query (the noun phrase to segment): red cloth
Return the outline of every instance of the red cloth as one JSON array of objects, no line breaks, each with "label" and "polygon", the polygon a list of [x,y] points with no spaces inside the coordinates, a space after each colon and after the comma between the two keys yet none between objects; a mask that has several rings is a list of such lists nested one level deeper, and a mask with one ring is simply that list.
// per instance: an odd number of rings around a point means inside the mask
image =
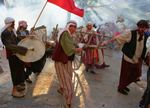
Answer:
[{"label": "red cloth", "polygon": [[81,17],[83,17],[84,13],[84,10],[83,9],[79,9],[79,8],[75,6],[74,0],[48,0],[48,2],[52,3],[68,11],[77,15]]},{"label": "red cloth", "polygon": [[82,60],[85,65],[87,66],[88,65],[92,65],[97,64],[99,60],[98,53],[98,49],[94,48],[96,49],[92,49],[88,48],[84,50],[86,51],[85,52],[83,56],[82,55]]}]

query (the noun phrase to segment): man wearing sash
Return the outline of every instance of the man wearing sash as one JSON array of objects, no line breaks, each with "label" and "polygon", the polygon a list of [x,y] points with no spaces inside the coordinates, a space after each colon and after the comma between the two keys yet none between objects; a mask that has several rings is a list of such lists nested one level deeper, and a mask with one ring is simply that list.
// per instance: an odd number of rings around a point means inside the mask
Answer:
[{"label": "man wearing sash", "polygon": [[55,62],[55,66],[56,72],[59,82],[59,87],[58,91],[59,93],[64,95],[66,103],[65,107],[67,108],[71,108],[72,99],[73,95],[73,90],[72,77],[73,73],[72,62],[74,58],[75,53],[77,52],[81,52],[83,50],[80,48],[75,48],[75,45],[73,39],[73,34],[74,34],[76,30],[77,24],[75,21],[69,21],[66,26],[66,29],[60,32],[59,37],[58,35],[56,46],[54,50],[52,58]]},{"label": "man wearing sash", "polygon": [[129,88],[126,87],[133,82],[135,82],[140,79],[139,78],[141,75],[142,60],[145,58],[146,50],[146,43],[148,36],[146,35],[144,35],[145,29],[146,31],[149,27],[148,22],[145,20],[140,20],[137,24],[138,29],[136,30],[132,30],[127,32],[114,37],[113,38],[112,40],[117,40],[117,42],[121,45],[123,45],[122,50],[123,54],[121,70],[120,79],[118,87],[118,92],[119,92],[125,95],[128,95],[129,90],[130,92]]}]

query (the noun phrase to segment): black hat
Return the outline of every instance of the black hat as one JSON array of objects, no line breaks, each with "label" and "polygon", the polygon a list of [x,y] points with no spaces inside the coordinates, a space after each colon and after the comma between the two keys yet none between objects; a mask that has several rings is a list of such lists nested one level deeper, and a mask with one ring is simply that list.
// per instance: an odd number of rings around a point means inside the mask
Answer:
[{"label": "black hat", "polygon": [[141,20],[137,22],[137,26],[140,27],[142,26],[143,27],[149,28],[149,25],[147,21],[145,20]]}]

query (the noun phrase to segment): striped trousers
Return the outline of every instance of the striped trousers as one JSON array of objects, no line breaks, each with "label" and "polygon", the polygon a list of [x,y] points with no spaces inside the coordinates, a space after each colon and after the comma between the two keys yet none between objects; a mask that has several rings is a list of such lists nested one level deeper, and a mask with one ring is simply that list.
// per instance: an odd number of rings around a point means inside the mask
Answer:
[{"label": "striped trousers", "polygon": [[64,97],[65,95],[66,104],[71,104],[72,99],[73,95],[73,87],[72,80],[73,72],[72,63],[71,61],[67,61],[69,62],[65,64],[61,62],[55,62],[55,67],[57,76],[59,81],[59,85],[60,87],[63,91]]}]

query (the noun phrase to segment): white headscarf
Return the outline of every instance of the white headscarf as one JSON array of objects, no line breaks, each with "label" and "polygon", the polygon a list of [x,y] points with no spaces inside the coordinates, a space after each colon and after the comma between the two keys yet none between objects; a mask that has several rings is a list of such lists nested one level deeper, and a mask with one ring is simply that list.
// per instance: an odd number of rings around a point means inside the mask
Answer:
[{"label": "white headscarf", "polygon": [[13,19],[15,18],[10,17],[6,17],[4,21],[6,25],[8,25],[16,20]]},{"label": "white headscarf", "polygon": [[23,21],[19,21],[18,26],[18,27],[22,27],[27,28],[27,26],[28,26],[26,21],[22,20]]},{"label": "white headscarf", "polygon": [[93,23],[89,21],[88,23],[87,21],[87,27],[89,25],[93,26]]},{"label": "white headscarf", "polygon": [[[14,21],[15,21],[14,18],[10,17],[6,17],[4,21],[5,25],[2,29],[0,34],[6,29],[11,26]],[[16,36],[16,33],[15,28],[13,31],[15,34]]]},{"label": "white headscarf", "polygon": [[76,26],[77,26],[77,25],[76,21],[72,20],[68,21],[70,22],[67,22],[66,28],[69,32],[69,30],[68,30],[71,25]]},{"label": "white headscarf", "polygon": [[70,26],[72,25],[77,26],[77,22],[73,20],[69,20],[71,21],[67,22],[66,27],[65,29],[61,30],[58,34],[57,40],[59,41],[61,35],[64,31],[68,31],[71,36],[69,29]]}]

